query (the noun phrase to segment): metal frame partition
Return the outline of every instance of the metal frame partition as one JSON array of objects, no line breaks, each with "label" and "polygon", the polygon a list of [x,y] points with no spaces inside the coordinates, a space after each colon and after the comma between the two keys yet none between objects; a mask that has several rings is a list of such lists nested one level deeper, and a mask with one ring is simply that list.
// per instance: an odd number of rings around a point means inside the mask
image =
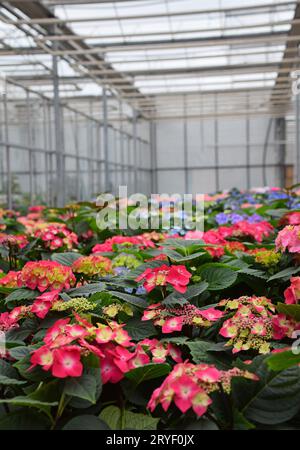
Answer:
[{"label": "metal frame partition", "polygon": [[[38,202],[44,202],[50,205],[64,206],[65,202],[95,199],[99,193],[107,191],[116,191],[119,184],[129,185],[132,193],[142,187],[134,177],[135,171],[145,171],[151,174],[151,168],[137,167],[134,163],[141,151],[142,145],[149,150],[149,141],[137,134],[136,119],[129,118],[120,120],[116,123],[110,123],[107,112],[109,101],[114,98],[104,87],[102,97],[89,100],[90,111],[86,113],[67,104],[54,92],[53,100],[11,80],[5,79],[6,89],[0,99],[0,123],[1,127],[0,148],[1,169],[0,174],[0,203],[12,208],[17,202],[27,202],[33,205]],[[13,128],[11,118],[15,113],[9,109],[22,105],[23,112],[22,118],[15,117],[18,129]],[[21,94],[15,99],[10,97],[10,87],[16,87]],[[16,188],[16,182],[21,182],[22,197]],[[137,153],[136,159],[132,158],[133,147]],[[100,118],[94,116],[97,107]],[[59,88],[54,82],[54,91]],[[134,130],[130,134],[130,128],[134,125]],[[20,132],[23,127],[26,133]],[[127,123],[127,130],[123,123]],[[17,178],[23,178],[23,182]],[[128,145],[123,145],[127,141]]]}]

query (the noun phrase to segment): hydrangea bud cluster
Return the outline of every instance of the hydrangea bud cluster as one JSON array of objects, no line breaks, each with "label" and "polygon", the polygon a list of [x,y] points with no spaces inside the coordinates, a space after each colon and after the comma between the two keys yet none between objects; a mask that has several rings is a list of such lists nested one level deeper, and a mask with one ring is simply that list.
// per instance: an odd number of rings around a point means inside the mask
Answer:
[{"label": "hydrangea bud cluster", "polygon": [[137,268],[138,266],[142,264],[142,261],[138,259],[133,255],[124,253],[121,253],[112,260],[112,263],[114,268],[119,267],[124,267],[132,270],[133,269]]},{"label": "hydrangea bud cluster", "polygon": [[280,315],[274,314],[275,309],[270,300],[264,297],[250,297],[245,296],[232,300],[222,300],[218,306],[224,306],[227,312],[235,311],[234,315],[224,322],[222,327],[219,332],[221,336],[229,339],[225,346],[233,346],[232,353],[237,353],[241,351],[245,351],[250,349],[255,350],[262,354],[270,353],[271,341],[275,339],[281,339],[294,331],[296,325],[293,320],[287,319],[283,314],[280,322]]},{"label": "hydrangea bud cluster", "polygon": [[267,268],[271,268],[277,266],[281,258],[281,254],[273,250],[263,250],[261,251],[257,251],[255,255],[255,262],[262,265]]},{"label": "hydrangea bud cluster", "polygon": [[96,308],[96,304],[84,297],[77,297],[71,299],[67,301],[59,300],[55,301],[51,308],[52,311],[56,311],[61,312],[70,310],[75,312],[80,313],[91,311],[95,309]]},{"label": "hydrangea bud cluster", "polygon": [[88,277],[101,276],[105,276],[112,273],[112,263],[110,259],[100,255],[92,255],[88,256],[83,256],[78,258],[72,265],[72,272],[82,274]]},{"label": "hydrangea bud cluster", "polygon": [[111,304],[102,308],[102,313],[103,311],[104,316],[107,316],[107,318],[115,318],[118,314],[123,312],[124,313],[129,316],[133,316],[133,312],[131,308],[128,304],[124,303],[123,304],[119,303],[111,303]]}]

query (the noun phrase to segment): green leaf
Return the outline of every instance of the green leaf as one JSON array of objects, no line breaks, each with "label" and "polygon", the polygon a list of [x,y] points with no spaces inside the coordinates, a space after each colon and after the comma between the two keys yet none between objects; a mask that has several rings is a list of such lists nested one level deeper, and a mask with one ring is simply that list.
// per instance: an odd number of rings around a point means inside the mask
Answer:
[{"label": "green leaf", "polygon": [[264,272],[256,269],[248,268],[244,268],[238,271],[239,274],[247,275],[258,278],[262,279],[267,280],[268,278]]},{"label": "green leaf", "polygon": [[16,346],[18,347],[11,348],[9,351],[9,353],[10,357],[16,360],[20,360],[24,358],[25,356],[29,355],[30,351],[30,347],[26,346]]},{"label": "green leaf", "polygon": [[120,430],[121,428],[121,416],[122,412],[121,411],[118,407],[111,405],[102,410],[102,411],[99,416],[102,421],[104,421],[111,430]]},{"label": "green leaf", "polygon": [[126,378],[127,378],[136,384],[136,386],[145,381],[152,379],[161,377],[168,374],[171,370],[171,366],[168,364],[159,364],[152,363],[136,368],[124,374]]},{"label": "green leaf", "polygon": [[188,240],[177,238],[171,238],[167,240],[163,243],[163,247],[172,247],[176,249],[181,250],[187,255],[192,253],[198,250],[203,247],[207,246],[207,244],[203,241],[199,239],[200,240]]},{"label": "green leaf", "polygon": [[95,405],[96,402],[97,384],[95,375],[84,374],[78,378],[74,377],[66,380],[64,389],[64,393],[72,397],[77,397],[88,401]]},{"label": "green leaf", "polygon": [[62,253],[53,253],[51,256],[51,260],[68,267],[72,266],[73,263],[82,256],[81,254],[73,252],[66,252]]},{"label": "green leaf", "polygon": [[97,417],[93,415],[81,415],[73,418],[63,427],[63,430],[107,430],[109,429],[107,425],[104,421]]},{"label": "green leaf", "polygon": [[208,287],[209,286],[207,282],[203,280],[203,282],[193,285],[189,286],[184,294],[181,294],[177,292],[174,292],[167,296],[162,302],[165,305],[170,306],[178,304],[181,305],[185,304],[189,300],[198,296],[205,291]]},{"label": "green leaf", "polygon": [[115,406],[108,406],[101,412],[100,417],[112,430],[157,430],[157,425],[160,419],[151,417],[150,415],[146,415],[125,410],[122,410]]},{"label": "green leaf", "polygon": [[0,430],[17,430],[15,431],[24,430],[44,430],[49,429],[51,424],[47,418],[36,411],[26,408],[22,408],[4,415],[0,417]]},{"label": "green leaf", "polygon": [[125,411],[124,416],[125,427],[123,427],[127,430],[155,430],[157,429],[157,425],[160,419],[158,418],[154,418],[149,415],[146,415],[138,413],[134,413],[130,411]]},{"label": "green leaf", "polygon": [[183,295],[186,300],[190,300],[193,298],[198,296],[204,292],[209,286],[207,282],[206,281],[202,281],[202,282],[192,285],[188,287],[186,292]]},{"label": "green leaf", "polygon": [[105,284],[100,282],[96,283],[87,284],[83,286],[77,288],[73,288],[67,291],[67,293],[70,297],[74,298],[75,297],[87,296],[91,295],[95,293],[102,292],[105,288]]},{"label": "green leaf", "polygon": [[43,371],[40,367],[36,367],[32,369],[30,369],[31,365],[30,358],[30,354],[27,354],[26,356],[14,363],[14,367],[17,369],[21,376],[21,377],[26,379],[26,380],[38,382],[42,381],[48,378],[49,378],[50,374],[47,372]]},{"label": "green leaf", "polygon": [[242,413],[235,409],[234,408],[233,414],[234,430],[246,430],[255,429],[255,426],[250,422],[246,419]]},{"label": "green leaf", "polygon": [[28,289],[23,288],[15,290],[7,296],[5,300],[5,304],[16,302],[24,300],[30,300],[34,299],[38,296],[41,295],[36,291],[30,290]]},{"label": "green leaf", "polygon": [[284,278],[288,279],[293,275],[300,272],[300,268],[298,266],[297,268],[293,267],[289,267],[275,274],[268,279],[268,282],[278,279],[280,279]]},{"label": "green leaf", "polygon": [[202,363],[211,364],[215,365],[221,369],[228,368],[228,364],[226,364],[226,355],[215,355],[216,351],[223,351],[220,349],[216,349],[214,343],[209,341],[201,340],[191,341],[185,342],[189,349],[193,360],[196,364]]},{"label": "green leaf", "polygon": [[23,381],[19,379],[17,370],[13,367],[7,362],[2,359],[0,359],[0,385],[19,385],[26,384],[26,381]]},{"label": "green leaf", "polygon": [[37,325],[37,323],[35,319],[26,319],[19,328],[13,328],[7,332],[5,336],[6,344],[10,343],[11,342],[18,342],[22,345],[22,341],[26,339],[29,335],[35,332]]},{"label": "green leaf", "polygon": [[[140,265],[135,269],[130,271],[130,273],[126,273],[126,274],[124,277],[126,279],[134,280],[140,275],[148,268],[156,268],[161,266],[166,263],[163,261],[154,260]],[[122,277],[118,277],[121,278],[123,278]]]},{"label": "green leaf", "polygon": [[165,248],[163,253],[167,255],[171,261],[178,263],[186,263],[193,260],[201,257],[207,254],[206,253],[206,252],[201,251],[190,254],[186,256],[183,256],[178,252],[174,250],[167,248]]},{"label": "green leaf", "polygon": [[0,403],[11,404],[15,406],[28,407],[35,408],[44,412],[50,417],[50,411],[51,407],[59,405],[58,404],[58,402],[48,402],[35,399],[30,397],[31,396],[25,396],[22,395],[7,399],[0,399]]},{"label": "green leaf", "polygon": [[128,333],[132,339],[137,341],[154,336],[158,333],[157,332],[151,321],[142,322],[139,318],[134,317],[128,320],[124,328]]},{"label": "green leaf", "polygon": [[298,322],[300,322],[300,305],[294,304],[292,304],[278,303],[276,306],[277,311],[291,317],[297,321]]},{"label": "green leaf", "polygon": [[148,302],[144,299],[140,297],[116,291],[109,291],[110,294],[114,297],[124,300],[124,301],[137,307],[146,308],[148,307]]},{"label": "green leaf", "polygon": [[280,371],[294,366],[300,363],[300,354],[296,354],[295,352],[288,350],[290,351],[279,352],[281,353],[276,353],[272,355],[267,359],[267,363],[269,368],[274,371]]},{"label": "green leaf", "polygon": [[252,381],[241,378],[233,379],[232,384],[232,395],[236,408],[249,420],[258,423],[269,425],[274,425],[288,421],[296,414],[299,409],[300,395],[300,367],[292,367],[280,372],[275,372],[268,369],[265,356],[258,356],[253,361],[251,365],[244,365],[244,368],[253,372],[259,377],[259,381]]},{"label": "green leaf", "polygon": [[228,267],[223,267],[216,264],[218,263],[210,263],[205,265],[204,269],[201,269],[200,274],[201,278],[207,282],[209,286],[208,285],[208,290],[222,290],[227,288],[234,284],[238,277],[238,273],[234,270]]}]

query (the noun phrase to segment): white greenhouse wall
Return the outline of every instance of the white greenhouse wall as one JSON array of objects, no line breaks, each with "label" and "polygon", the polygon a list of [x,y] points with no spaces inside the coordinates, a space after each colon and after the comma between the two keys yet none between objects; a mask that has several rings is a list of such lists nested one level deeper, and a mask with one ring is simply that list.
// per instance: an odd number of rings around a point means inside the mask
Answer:
[{"label": "white greenhouse wall", "polygon": [[[205,119],[160,120],[156,122],[157,150],[157,192],[178,193],[207,193],[234,187],[242,189],[264,185],[263,172],[263,156],[269,121],[269,117],[265,116],[254,117]],[[268,165],[279,165],[281,161],[281,153],[280,144],[275,132],[275,120],[273,118],[268,141],[266,164],[266,177],[268,186],[279,186],[282,181],[282,169],[278,167],[268,167]]]}]

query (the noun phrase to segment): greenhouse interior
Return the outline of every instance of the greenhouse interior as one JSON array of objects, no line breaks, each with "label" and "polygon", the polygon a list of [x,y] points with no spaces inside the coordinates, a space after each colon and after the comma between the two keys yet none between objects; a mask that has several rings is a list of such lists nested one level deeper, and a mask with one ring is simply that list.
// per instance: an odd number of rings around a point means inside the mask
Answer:
[{"label": "greenhouse interior", "polygon": [[193,446],[200,443],[200,431],[300,430],[300,1],[285,0],[21,0],[0,2],[0,430],[98,430],[104,446],[118,445]]}]

